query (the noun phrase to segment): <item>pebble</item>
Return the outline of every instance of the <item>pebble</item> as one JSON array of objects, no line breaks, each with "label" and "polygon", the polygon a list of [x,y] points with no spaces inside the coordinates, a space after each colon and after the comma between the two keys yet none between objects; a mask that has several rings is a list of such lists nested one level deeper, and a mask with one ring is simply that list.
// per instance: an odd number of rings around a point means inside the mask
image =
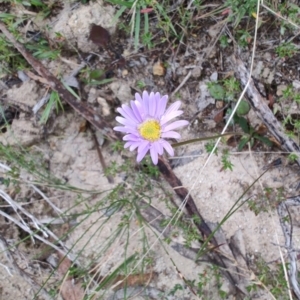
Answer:
[{"label": "pebble", "polygon": [[210,80],[215,82],[216,81],[218,80],[218,73],[217,72],[213,72],[210,77]]},{"label": "pebble", "polygon": [[298,80],[294,80],[292,84],[295,89],[300,89],[300,81]]},{"label": "pebble", "polygon": [[191,75],[193,78],[199,78],[201,75],[202,71],[201,67],[197,66],[192,70]]}]

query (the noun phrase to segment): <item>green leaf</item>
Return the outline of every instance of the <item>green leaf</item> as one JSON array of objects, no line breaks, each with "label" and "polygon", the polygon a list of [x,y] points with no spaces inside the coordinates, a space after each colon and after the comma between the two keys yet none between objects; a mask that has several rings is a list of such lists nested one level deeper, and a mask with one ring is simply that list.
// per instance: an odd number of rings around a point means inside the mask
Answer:
[{"label": "green leaf", "polygon": [[242,150],[249,140],[249,136],[245,137],[242,137],[239,143],[238,147],[238,151],[242,151]]},{"label": "green leaf", "polygon": [[131,8],[133,4],[133,1],[128,1],[112,0],[106,0],[106,1],[111,3],[114,4],[127,7],[127,8]]},{"label": "green leaf", "polygon": [[262,135],[255,134],[254,137],[255,138],[260,141],[264,143],[266,145],[270,147],[270,145],[271,147],[273,143],[266,137],[260,136]]},{"label": "green leaf", "polygon": [[248,114],[249,110],[250,112],[250,107],[249,103],[244,100],[241,100],[241,101],[236,111],[236,112],[238,116],[242,116]]},{"label": "green leaf", "polygon": [[92,70],[89,75],[90,79],[99,79],[103,76],[104,72],[103,70]]},{"label": "green leaf", "polygon": [[240,117],[236,115],[235,117],[234,115],[234,120],[241,128],[245,133],[249,134],[250,132],[250,130],[248,122],[244,117]]},{"label": "green leaf", "polygon": [[220,100],[224,99],[225,94],[225,90],[221,85],[217,84],[210,84],[208,85],[208,89],[209,91],[211,96],[217,100]]},{"label": "green leaf", "polygon": [[136,51],[138,49],[139,37],[140,33],[141,17],[139,8],[136,12],[135,25],[135,30],[134,47]]}]

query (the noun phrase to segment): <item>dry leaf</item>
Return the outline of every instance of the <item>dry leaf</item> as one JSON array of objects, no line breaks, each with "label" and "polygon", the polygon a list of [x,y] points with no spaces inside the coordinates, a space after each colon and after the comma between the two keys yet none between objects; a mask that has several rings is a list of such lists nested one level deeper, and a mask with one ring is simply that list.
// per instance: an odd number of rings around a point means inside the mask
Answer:
[{"label": "dry leaf", "polygon": [[[80,283],[74,283],[73,279],[68,276],[67,275],[72,264],[72,262],[66,257],[62,255],[64,254],[58,253],[56,254],[58,255],[60,262],[58,268],[58,274],[62,277],[63,281],[60,287],[60,293],[64,300],[82,300],[84,297],[84,291]],[[67,276],[66,280],[64,277]]]},{"label": "dry leaf", "polygon": [[165,73],[165,69],[163,63],[161,61],[157,61],[153,66],[153,74],[159,76],[163,76]]},{"label": "dry leaf", "polygon": [[110,35],[108,31],[100,25],[92,24],[90,31],[89,39],[95,44],[99,46],[106,47],[110,40]]},{"label": "dry leaf", "polygon": [[213,119],[217,124],[223,121],[224,115],[224,110],[222,110],[216,114]]},{"label": "dry leaf", "polygon": [[84,291],[81,287],[79,283],[74,284],[71,279],[64,280],[60,288],[60,293],[64,300],[80,300],[84,299]]},{"label": "dry leaf", "polygon": [[80,123],[79,128],[79,132],[82,133],[80,132],[85,132],[87,129],[87,122],[88,121],[84,120]]}]

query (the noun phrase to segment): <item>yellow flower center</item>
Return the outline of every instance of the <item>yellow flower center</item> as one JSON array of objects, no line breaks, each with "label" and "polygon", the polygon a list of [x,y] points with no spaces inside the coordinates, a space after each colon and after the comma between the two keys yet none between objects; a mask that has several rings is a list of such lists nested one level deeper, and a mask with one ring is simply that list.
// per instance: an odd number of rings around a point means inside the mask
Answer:
[{"label": "yellow flower center", "polygon": [[139,125],[138,130],[141,136],[145,139],[152,142],[159,140],[161,135],[161,127],[158,121],[154,120],[148,120]]}]

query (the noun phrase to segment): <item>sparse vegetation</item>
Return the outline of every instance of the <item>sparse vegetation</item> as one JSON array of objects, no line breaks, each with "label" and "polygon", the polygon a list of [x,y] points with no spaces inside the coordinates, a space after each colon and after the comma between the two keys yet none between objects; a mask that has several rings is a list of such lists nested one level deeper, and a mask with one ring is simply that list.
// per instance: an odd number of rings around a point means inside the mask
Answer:
[{"label": "sparse vegetation", "polygon": [[[294,190],[297,175],[288,165],[298,162],[298,151],[287,152],[288,162],[276,174],[276,168],[268,168],[270,161],[281,155],[281,144],[253,113],[229,58],[238,52],[247,67],[254,48],[254,68],[258,69],[253,78],[255,87],[286,132],[299,145],[300,121],[299,115],[300,93],[297,64],[299,53],[297,38],[300,10],[292,1],[260,3],[257,15],[257,0],[196,1],[106,0],[104,6],[98,1],[73,1],[69,9],[64,1],[17,0],[0,2],[2,24],[38,63],[49,71],[75,99],[76,113],[71,108],[61,92],[42,70],[29,60],[4,31],[0,29],[0,130],[0,186],[1,264],[4,272],[21,272],[20,282],[27,276],[30,281],[29,287],[21,287],[20,291],[35,291],[26,298],[43,299],[44,294],[54,299],[71,299],[67,292],[70,286],[78,299],[111,299],[118,291],[125,300],[136,296],[160,299],[176,298],[227,299],[228,292],[223,285],[227,272],[234,272],[220,261],[202,267],[202,260],[209,251],[209,258],[222,254],[222,247],[231,237],[224,233],[224,241],[217,240],[216,231],[229,225],[232,232],[247,231],[247,238],[254,234],[260,234],[256,247],[261,247],[245,277],[251,283],[245,287],[249,293],[245,298],[271,296],[276,299],[290,299],[288,288],[289,261],[270,261],[265,247],[274,247],[273,242],[247,225],[252,222],[267,232],[275,224],[260,225],[275,214],[278,207]],[[181,100],[184,119],[190,121],[188,128],[180,131],[183,141],[170,140],[176,156],[169,150],[163,155],[166,164],[155,166],[148,154],[139,164],[130,151],[143,152],[143,147],[136,148],[134,143],[125,149],[127,140],[112,130],[121,107],[128,113],[125,105],[143,90],[158,92],[168,96],[171,103]],[[179,139],[180,135],[167,128],[168,121],[159,120],[159,139],[169,134]],[[46,95],[50,96],[40,111],[32,114],[32,107]],[[97,37],[91,37],[91,29],[85,24],[98,23]],[[245,251],[249,254],[255,249],[247,239]],[[160,73],[153,72],[153,64],[160,62]],[[200,214],[192,214],[192,200]],[[217,229],[212,229],[205,222],[217,223]],[[133,110],[128,119],[140,118]],[[220,133],[229,126],[229,137]],[[255,44],[254,33],[258,33],[260,42]],[[65,79],[71,77],[74,84],[69,86]],[[65,17],[68,23],[55,27]],[[149,106],[143,113],[158,109]],[[182,113],[173,107],[176,117]],[[81,21],[80,9],[86,19]],[[193,264],[192,270],[187,268],[188,263]],[[291,214],[284,220],[290,223]],[[206,88],[198,84],[207,82]],[[272,176],[262,177],[272,171]],[[112,19],[100,19],[110,15]],[[9,285],[3,281],[3,289]],[[160,154],[162,149],[154,149]]]}]

